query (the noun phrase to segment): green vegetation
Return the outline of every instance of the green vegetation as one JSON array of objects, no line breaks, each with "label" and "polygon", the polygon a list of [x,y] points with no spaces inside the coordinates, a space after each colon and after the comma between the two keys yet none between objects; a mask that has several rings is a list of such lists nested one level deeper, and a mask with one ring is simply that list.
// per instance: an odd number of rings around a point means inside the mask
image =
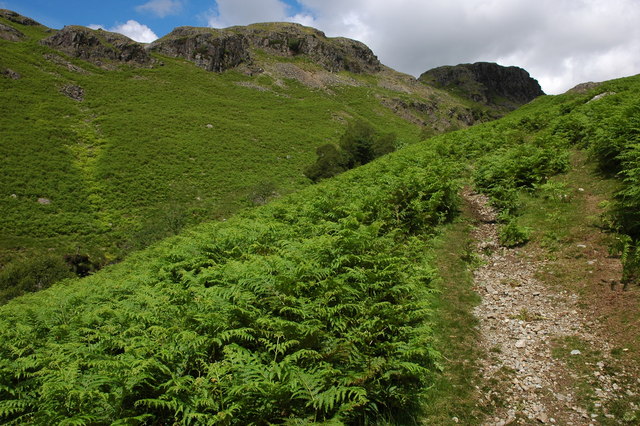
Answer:
[{"label": "green vegetation", "polygon": [[366,164],[378,157],[396,151],[396,136],[392,133],[378,135],[372,125],[363,121],[357,121],[354,123],[350,123],[339,141],[339,146],[328,144],[320,146],[316,151],[318,157],[315,163],[305,170],[305,175],[315,183],[321,179],[332,177],[349,169]]},{"label": "green vegetation", "polygon": [[205,225],[155,247],[84,280],[62,283],[33,295],[16,299],[1,309],[0,411],[4,421],[50,423],[65,420],[84,423],[159,421],[245,424],[252,421],[279,422],[294,418],[318,421],[333,419],[351,423],[371,418],[409,416],[432,381],[439,358],[432,344],[429,324],[433,271],[422,252],[436,226],[453,216],[457,198],[457,166],[439,160],[429,149],[392,156],[226,221]]},{"label": "green vegetation", "polygon": [[[300,189],[312,183],[302,174],[315,160],[314,153],[319,145],[338,143],[348,122],[371,122],[378,134],[395,133],[400,144],[417,143],[421,129],[382,104],[380,100],[399,98],[412,103],[422,99],[420,94],[393,91],[378,84],[387,76],[363,76],[340,73],[349,84],[334,83],[324,87],[306,86],[297,80],[266,72],[252,77],[235,70],[219,74],[205,71],[186,61],[155,55],[160,64],[146,68],[108,62],[106,69],[66,55],[40,44],[39,40],[52,34],[43,27],[26,27],[0,18],[1,23],[13,26],[29,36],[24,42],[0,41],[0,73],[9,68],[21,76],[17,80],[0,75],[0,155],[3,159],[3,174],[0,183],[0,267],[21,264],[36,257],[85,255],[96,268],[122,260],[127,254],[203,221],[226,219],[239,210]],[[255,54],[260,61],[272,65],[287,61],[308,73],[322,70],[303,55],[287,58]],[[62,94],[68,86],[79,86],[85,93],[81,102]],[[446,111],[455,100],[442,94],[435,111]]]},{"label": "green vegetation", "polygon": [[[30,40],[18,43],[0,42],[0,67],[20,72],[22,79],[1,78],[2,157],[7,159],[0,200],[2,238],[0,296],[6,299],[37,289],[0,306],[0,421],[10,424],[129,424],[372,423],[411,424],[419,421],[479,423],[488,408],[474,404],[477,352],[470,309],[476,301],[468,276],[475,259],[470,253],[466,221],[452,221],[460,211],[458,191],[466,183],[489,195],[500,211],[502,245],[515,246],[532,241],[553,249],[570,237],[566,226],[580,211],[571,201],[580,191],[568,178],[584,150],[619,187],[606,216],[625,264],[624,281],[638,279],[639,144],[640,76],[608,82],[589,92],[541,98],[495,122],[441,135],[382,156],[397,145],[413,142],[420,130],[382,105],[365,81],[374,77],[353,77],[364,84],[312,90],[295,80],[277,81],[266,74],[253,78],[236,72],[211,74],[180,60],[158,57],[165,66],[108,71],[58,54],[38,44],[39,30],[31,29]],[[301,173],[312,164],[317,146],[319,179],[344,171],[311,187]],[[83,279],[66,279],[72,272],[80,276],[164,237],[169,237]],[[58,89],[73,82],[86,91],[82,102],[64,97]],[[558,342],[558,352],[582,342]],[[524,309],[518,318],[536,319]],[[390,95],[389,89],[377,88],[379,96]],[[44,54],[60,59],[42,61]]]},{"label": "green vegetation", "polygon": [[472,313],[473,308],[481,299],[473,289],[473,279],[472,270],[478,265],[469,231],[474,224],[468,205],[462,204],[462,213],[454,222],[443,227],[442,233],[435,239],[430,250],[429,257],[437,269],[438,277],[435,283],[437,291],[433,306],[434,345],[442,354],[442,374],[437,375],[433,385],[426,393],[423,409],[423,424],[443,425],[454,423],[453,418],[458,418],[461,425],[482,424],[483,414],[489,410],[478,404],[478,391],[475,386],[481,383],[481,378],[478,373],[478,362],[482,356],[476,344],[478,340],[478,320]]}]

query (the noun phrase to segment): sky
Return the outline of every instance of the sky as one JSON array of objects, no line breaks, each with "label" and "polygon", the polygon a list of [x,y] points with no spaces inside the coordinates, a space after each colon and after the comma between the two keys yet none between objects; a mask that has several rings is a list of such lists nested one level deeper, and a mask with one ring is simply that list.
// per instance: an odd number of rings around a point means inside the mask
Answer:
[{"label": "sky", "polygon": [[281,21],[295,22],[321,29],[329,37],[341,36],[355,39],[366,43],[385,65],[417,77],[424,71],[438,66],[483,61],[525,68],[539,83],[547,94],[561,93],[582,82],[606,80],[640,73],[640,0],[102,0],[0,0],[0,7],[16,11],[52,28],[61,28],[65,25],[82,25],[121,33],[141,42],[150,42],[169,33],[174,27],[186,25],[221,28],[258,22]]}]

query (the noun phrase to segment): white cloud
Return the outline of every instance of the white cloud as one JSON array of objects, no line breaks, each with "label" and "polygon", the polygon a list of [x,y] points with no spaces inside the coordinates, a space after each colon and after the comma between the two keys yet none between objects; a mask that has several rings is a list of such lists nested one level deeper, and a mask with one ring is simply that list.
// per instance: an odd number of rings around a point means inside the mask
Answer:
[{"label": "white cloud", "polygon": [[125,24],[121,24],[114,27],[109,30],[111,31],[120,33],[136,41],[144,43],[149,43],[159,38],[148,26],[141,24],[134,20],[128,20]]},{"label": "white cloud", "polygon": [[135,7],[138,12],[146,13],[150,13],[162,18],[166,17],[166,16],[178,14],[183,8],[183,2],[179,0],[151,0],[139,6]]},{"label": "white cloud", "polygon": [[287,5],[279,0],[217,0],[217,12],[212,13],[208,21],[210,26],[219,28],[235,25],[245,25],[258,22],[288,21]]},{"label": "white cloud", "polygon": [[350,37],[365,42],[384,63],[396,69],[416,76],[433,67],[469,62],[486,61],[523,67],[540,82],[547,93],[560,93],[581,82],[610,79],[640,72],[640,4],[637,0],[428,0],[297,0],[304,12],[291,16],[287,5],[281,0],[217,0],[217,10],[209,17],[209,25],[219,27],[269,21],[291,21],[318,28],[329,35]]},{"label": "white cloud", "polygon": [[95,30],[99,29],[122,34],[138,42],[149,43],[159,38],[148,26],[141,24],[134,20],[129,20],[124,24],[120,24],[110,28],[106,28],[105,26],[96,24],[87,25],[89,26],[87,27]]},{"label": "white cloud", "polygon": [[640,57],[637,53],[640,42],[640,3],[635,0],[541,0],[534,2],[527,0],[398,0],[391,2],[384,0],[299,0],[315,17],[314,24],[331,36],[344,35],[361,40],[371,47],[383,63],[401,71],[416,75],[437,66],[479,61],[494,61],[507,65],[521,66],[539,80],[544,90],[550,93],[559,93],[583,81],[608,79],[640,72]]},{"label": "white cloud", "polygon": [[217,0],[217,10],[210,11],[206,19],[209,26],[217,28],[223,28],[235,25],[245,25],[262,22],[293,22],[308,26],[314,26],[315,20],[311,14],[305,13],[297,13],[292,16],[289,12],[289,6],[280,0]]}]

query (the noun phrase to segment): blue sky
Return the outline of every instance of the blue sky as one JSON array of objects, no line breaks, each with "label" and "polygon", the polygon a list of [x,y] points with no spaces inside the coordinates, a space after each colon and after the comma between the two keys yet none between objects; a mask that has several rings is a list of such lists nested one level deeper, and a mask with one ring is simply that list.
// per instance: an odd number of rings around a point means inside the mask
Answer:
[{"label": "blue sky", "polygon": [[436,66],[483,61],[523,67],[537,80],[548,94],[561,93],[581,82],[606,80],[640,73],[640,0],[127,0],[0,0],[0,8],[7,8],[32,18],[52,28],[61,28],[65,25],[86,25],[122,33],[138,41],[149,42],[168,33],[177,26],[211,26],[220,28],[257,22],[280,21],[296,22],[320,29],[330,36],[342,36],[357,39],[368,45],[385,65],[415,76]]},{"label": "blue sky", "polygon": [[[87,0],[67,0],[63,1],[47,0],[27,0],[13,1],[0,1],[0,6],[17,12],[32,18],[49,27],[58,29],[66,25],[100,25],[106,28],[114,28],[133,20],[148,27],[159,37],[169,33],[173,28],[184,25],[197,26],[208,26],[210,19],[219,13],[217,3],[212,0],[132,0],[107,0],[103,1]],[[286,10],[291,17],[303,11],[302,6],[293,0],[282,0],[286,5]]]}]

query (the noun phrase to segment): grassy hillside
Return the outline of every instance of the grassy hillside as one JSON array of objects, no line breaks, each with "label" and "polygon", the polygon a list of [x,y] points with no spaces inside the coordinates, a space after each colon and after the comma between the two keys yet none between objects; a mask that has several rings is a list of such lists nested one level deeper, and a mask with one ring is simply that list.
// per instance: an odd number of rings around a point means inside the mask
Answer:
[{"label": "grassy hillside", "polygon": [[[311,182],[303,176],[303,170],[315,161],[315,149],[322,144],[337,142],[349,122],[362,118],[380,131],[396,133],[400,146],[417,142],[424,122],[420,114],[442,128],[459,121],[450,111],[464,108],[453,98],[415,83],[410,87],[401,80],[406,77],[387,69],[377,74],[328,73],[305,56],[275,57],[266,52],[255,52],[262,66],[271,71],[252,77],[240,71],[210,73],[184,60],[155,55],[156,64],[141,67],[102,60],[102,67],[71,57],[38,43],[54,32],[44,27],[21,25],[0,17],[1,22],[22,32],[26,37],[18,42],[0,39],[0,120],[3,169],[0,188],[0,265],[17,270],[40,268],[36,264],[62,263],[62,256],[88,256],[84,263],[107,264],[156,240],[176,233],[184,227],[207,220],[226,218],[238,210],[305,187]],[[412,104],[430,105],[429,111],[411,112]]]},{"label": "grassy hillside", "polygon": [[[37,294],[21,297],[0,308],[0,415],[8,422],[147,423],[169,420],[187,424],[211,423],[242,424],[258,421],[302,423],[333,421],[356,424],[381,419],[403,424],[418,415],[420,404],[433,419],[450,409],[451,389],[439,379],[439,368],[449,368],[439,349],[451,356],[448,330],[442,319],[450,315],[436,271],[446,271],[436,249],[441,226],[455,216],[459,186],[470,183],[490,195],[501,211],[503,245],[521,245],[542,229],[531,229],[526,213],[539,204],[530,200],[562,198],[565,189],[550,176],[570,170],[570,151],[587,151],[603,171],[623,178],[609,214],[611,229],[619,233],[629,281],[633,279],[637,243],[633,217],[637,212],[636,151],[639,143],[636,122],[640,78],[634,77],[605,83],[589,92],[541,98],[500,120],[433,138],[228,220],[200,225],[85,279],[65,281]],[[148,77],[166,70],[136,70]],[[222,78],[242,78],[228,74]]]},{"label": "grassy hillside", "polygon": [[[410,424],[424,418],[432,424],[458,420],[478,424],[487,408],[474,402],[474,359],[477,355],[469,310],[475,299],[465,270],[473,264],[465,223],[449,225],[459,211],[459,189],[467,184],[489,195],[499,211],[501,245],[520,246],[530,241],[567,256],[576,249],[572,224],[581,222],[582,204],[572,203],[572,195],[591,182],[607,208],[597,224],[609,232],[612,252],[623,260],[622,282],[629,286],[638,281],[640,260],[638,249],[640,76],[606,82],[587,91],[540,98],[499,120],[415,143],[371,163],[307,188],[300,171],[314,160],[313,148],[343,132],[346,118],[362,118],[410,143],[419,130],[381,103],[381,96],[400,96],[372,83],[373,76],[348,76],[364,83],[312,90],[295,80],[253,79],[238,73],[211,74],[176,59],[160,58],[165,66],[108,70],[65,58],[62,66],[40,58],[53,52],[34,41],[46,30],[26,27],[32,40],[1,43],[0,67],[20,73],[21,79],[1,78],[2,95],[13,102],[2,102],[3,156],[6,160],[2,204],[7,249],[43,250],[103,248],[106,257],[114,240],[122,251],[194,221],[225,216],[245,205],[252,190],[270,194],[269,182],[281,193],[297,191],[227,218],[195,225],[85,279],[67,279],[37,293],[16,298],[0,308],[0,421],[10,424],[128,424],[375,423]],[[626,322],[621,336],[629,341],[615,353],[637,366],[637,311],[606,314]],[[582,273],[568,261],[554,276],[561,287]],[[618,405],[620,416],[632,423],[639,415],[624,406],[629,401],[638,404],[637,395],[629,395]],[[58,93],[70,83],[85,89],[81,103]],[[598,173],[585,175],[586,157]],[[597,298],[598,289],[584,287],[583,292]],[[162,219],[166,225],[159,232],[152,229]]]}]

